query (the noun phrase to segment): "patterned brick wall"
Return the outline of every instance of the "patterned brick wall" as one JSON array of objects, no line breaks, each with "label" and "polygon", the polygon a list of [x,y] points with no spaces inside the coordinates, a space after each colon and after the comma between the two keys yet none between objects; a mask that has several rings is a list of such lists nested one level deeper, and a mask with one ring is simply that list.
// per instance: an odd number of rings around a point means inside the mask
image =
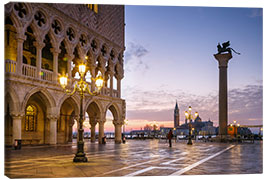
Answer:
[{"label": "patterned brick wall", "polygon": [[124,6],[122,5],[98,5],[98,13],[95,13],[91,10],[85,5],[81,4],[50,4],[48,5],[52,6],[60,11],[61,11],[83,25],[103,36],[121,47],[124,47]]}]

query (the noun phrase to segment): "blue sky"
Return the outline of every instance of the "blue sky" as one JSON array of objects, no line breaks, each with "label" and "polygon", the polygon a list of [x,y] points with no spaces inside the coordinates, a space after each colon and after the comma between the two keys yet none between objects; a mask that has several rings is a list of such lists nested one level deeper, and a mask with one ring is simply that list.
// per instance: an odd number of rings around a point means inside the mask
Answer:
[{"label": "blue sky", "polygon": [[242,124],[262,124],[262,9],[258,8],[228,8],[206,7],[154,6],[125,6],[126,40],[125,63],[125,77],[122,83],[122,94],[127,103],[127,117],[129,120],[130,127],[143,127],[145,123],[156,120],[161,124],[168,125],[172,125],[173,117],[173,110],[176,100],[179,102],[181,115],[180,121],[184,121],[184,112],[190,104],[193,107],[194,111],[198,111],[203,120],[212,119],[217,126],[218,118],[218,111],[217,107],[218,99],[218,66],[216,61],[213,56],[217,51],[216,48],[217,42],[221,43],[230,40],[232,48],[241,53],[241,55],[233,54],[233,57],[229,63],[228,73],[229,101],[229,122],[236,120]]}]

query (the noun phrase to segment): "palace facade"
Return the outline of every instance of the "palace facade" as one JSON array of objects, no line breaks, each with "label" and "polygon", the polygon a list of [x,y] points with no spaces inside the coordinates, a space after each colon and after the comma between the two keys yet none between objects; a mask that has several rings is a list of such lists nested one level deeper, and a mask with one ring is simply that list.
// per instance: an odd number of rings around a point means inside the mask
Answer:
[{"label": "palace facade", "polygon": [[65,94],[59,82],[60,75],[68,75],[68,88],[72,89],[78,77],[78,64],[86,63],[86,75],[85,79],[88,83],[91,90],[95,90],[95,83],[93,79],[100,73],[106,82],[99,95],[95,96],[85,95],[83,103],[83,114],[88,114],[91,127],[91,141],[95,142],[95,132],[98,126],[100,144],[104,133],[104,124],[106,120],[106,112],[111,111],[115,128],[115,143],[121,142],[121,131],[125,116],[125,100],[121,99],[121,81],[124,77],[123,60],[123,54],[125,49],[124,40],[124,6],[116,5],[94,5],[72,4],[20,3],[11,3],[5,4],[5,145],[12,145],[15,139],[21,139],[23,144],[49,144],[66,143],[72,141],[72,127],[75,121],[79,119],[80,97],[76,92],[72,97]]}]

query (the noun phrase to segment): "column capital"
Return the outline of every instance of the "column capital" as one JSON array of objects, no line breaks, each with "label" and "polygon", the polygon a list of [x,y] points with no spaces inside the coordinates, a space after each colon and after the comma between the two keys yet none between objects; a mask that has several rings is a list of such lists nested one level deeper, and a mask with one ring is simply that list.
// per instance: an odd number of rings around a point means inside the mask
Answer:
[{"label": "column capital", "polygon": [[52,48],[51,47],[50,52],[54,54],[58,54],[61,53],[61,49],[59,48]]},{"label": "column capital", "polygon": [[36,41],[33,43],[36,48],[39,49],[43,49],[41,48],[45,47],[45,43]]},{"label": "column capital", "polygon": [[232,58],[232,54],[231,53],[227,53],[225,54],[214,54],[215,59],[219,62],[219,68],[223,67],[227,68],[229,60]]},{"label": "column capital", "polygon": [[91,126],[95,126],[97,123],[98,122],[96,117],[89,117],[89,122]]},{"label": "column capital", "polygon": [[100,124],[104,124],[106,121],[107,120],[103,120],[99,119],[100,120],[95,121]]},{"label": "column capital", "polygon": [[23,114],[17,113],[11,113],[11,117],[14,119],[21,119],[23,116]]},{"label": "column capital", "polygon": [[17,35],[16,33],[16,38],[17,42],[24,42],[26,40],[26,36],[24,34],[18,33]]},{"label": "column capital", "polygon": [[54,122],[55,120],[56,122],[59,117],[58,115],[49,114],[48,116],[47,114],[47,117],[49,120]]},{"label": "column capital", "polygon": [[68,60],[68,61],[72,61],[73,60],[75,56],[72,54],[66,54],[66,56]]},{"label": "column capital", "polygon": [[122,80],[124,78],[124,74],[122,72],[121,74],[117,73],[116,74],[115,76],[117,80]]},{"label": "column capital", "polygon": [[113,124],[116,126],[117,125],[121,125],[121,127],[124,123],[124,122],[116,120],[113,120]]}]

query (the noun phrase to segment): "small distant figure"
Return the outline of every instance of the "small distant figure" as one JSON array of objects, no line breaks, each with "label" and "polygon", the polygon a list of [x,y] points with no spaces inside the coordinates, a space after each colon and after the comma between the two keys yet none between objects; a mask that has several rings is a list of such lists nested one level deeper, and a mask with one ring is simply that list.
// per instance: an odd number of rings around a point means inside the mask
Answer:
[{"label": "small distant figure", "polygon": [[167,137],[169,141],[169,147],[172,147],[172,141],[171,141],[173,136],[172,131],[171,129],[167,135]]},{"label": "small distant figure", "polygon": [[102,144],[106,144],[106,137],[105,135],[102,139]]},{"label": "small distant figure", "polygon": [[122,132],[122,141],[125,145],[126,140],[125,136]]}]

